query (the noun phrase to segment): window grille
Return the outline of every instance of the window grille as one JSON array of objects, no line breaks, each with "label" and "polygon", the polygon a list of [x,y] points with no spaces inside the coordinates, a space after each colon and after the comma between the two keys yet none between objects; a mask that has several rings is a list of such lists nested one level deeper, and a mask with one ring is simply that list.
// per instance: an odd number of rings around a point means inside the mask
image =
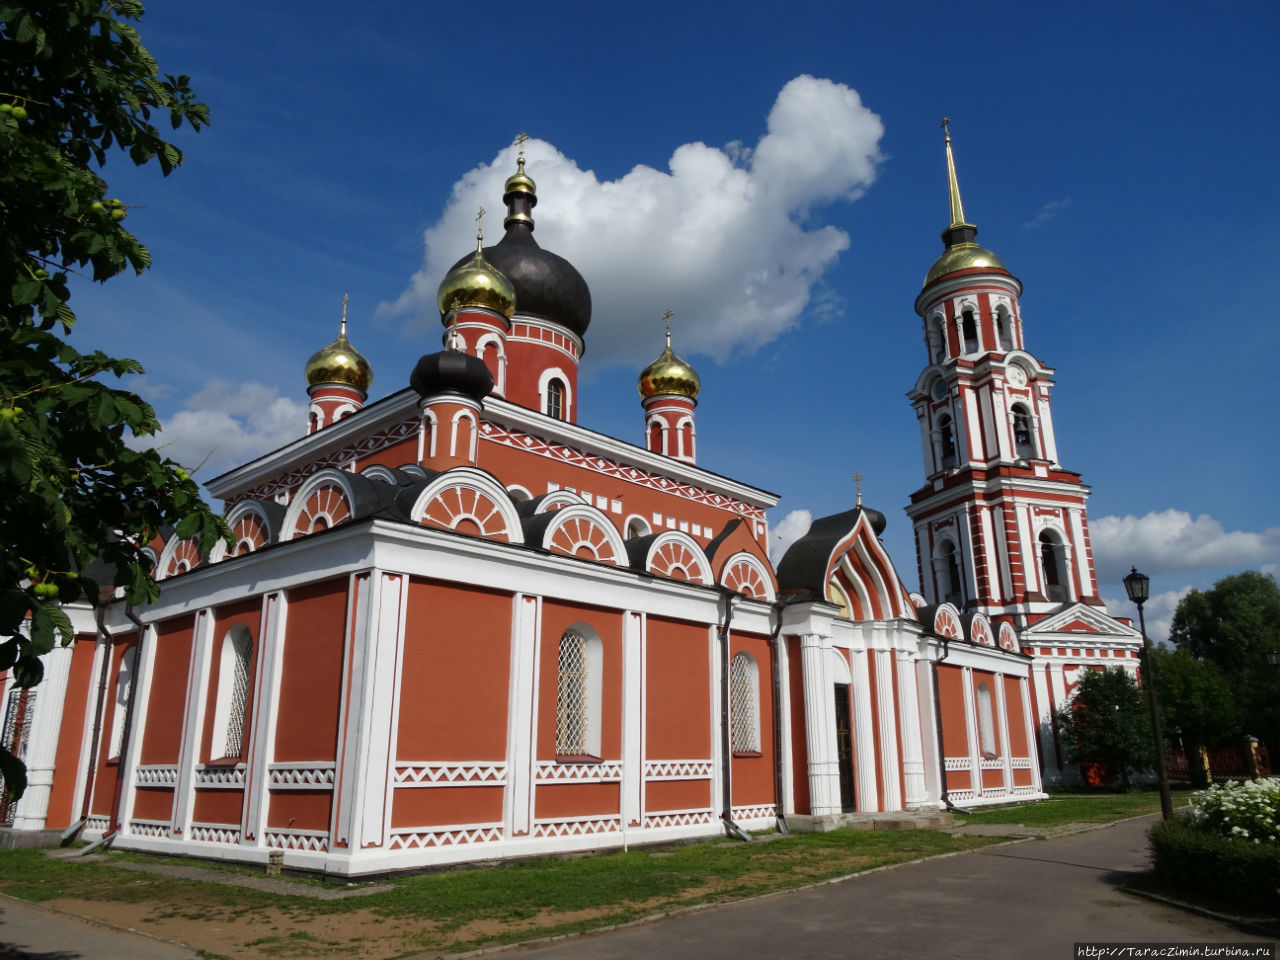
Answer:
[{"label": "window grille", "polygon": [[242,750],[246,715],[251,649],[251,639],[246,634],[237,632],[230,637],[234,658],[231,676],[223,678],[231,684],[228,716],[224,740],[223,757],[240,757]]},{"label": "window grille", "polygon": [[[15,688],[10,690],[5,713],[3,729],[3,745],[11,754],[19,759],[25,759],[30,735],[30,720],[35,708],[37,691],[23,688]],[[0,775],[0,823],[12,826],[16,813],[17,803],[9,800],[7,791]]]},{"label": "window grille", "polygon": [[563,634],[559,645],[556,713],[556,754],[562,756],[582,756],[588,753],[589,716],[587,707],[588,667],[584,637],[570,629]]},{"label": "window grille", "polygon": [[740,652],[731,660],[731,746],[735,753],[748,752],[757,754],[760,750],[758,718],[756,714],[757,704],[757,685],[754,664],[749,655]]}]

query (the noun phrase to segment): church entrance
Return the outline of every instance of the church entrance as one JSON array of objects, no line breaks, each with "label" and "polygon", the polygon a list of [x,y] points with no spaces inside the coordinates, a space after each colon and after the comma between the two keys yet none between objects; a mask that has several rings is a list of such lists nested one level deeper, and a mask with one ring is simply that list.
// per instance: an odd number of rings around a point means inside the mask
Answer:
[{"label": "church entrance", "polygon": [[834,689],[837,754],[840,784],[841,808],[844,813],[855,812],[856,806],[853,767],[853,748],[850,707],[850,684],[836,683]]}]

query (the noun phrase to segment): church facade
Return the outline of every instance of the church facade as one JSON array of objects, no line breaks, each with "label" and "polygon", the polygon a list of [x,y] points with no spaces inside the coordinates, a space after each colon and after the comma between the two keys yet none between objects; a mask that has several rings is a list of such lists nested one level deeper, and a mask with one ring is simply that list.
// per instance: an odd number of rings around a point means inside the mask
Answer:
[{"label": "church facade", "polygon": [[286,866],[351,876],[455,862],[557,853],[773,828],[830,829],[871,816],[903,816],[1039,796],[1063,768],[1049,716],[1067,700],[1079,670],[1119,664],[1136,671],[1139,634],[1106,614],[1094,580],[1081,478],[1059,465],[1049,401],[1052,372],[1025,349],[1018,283],[964,221],[948,136],[946,150],[952,221],[917,301],[929,359],[910,397],[921,426],[926,480],[906,508],[916,533],[919,591],[909,590],[880,541],[886,518],[863,504],[817,521],[774,565],[768,556],[766,515],[778,496],[697,464],[697,373],[667,345],[639,377],[643,442],[635,446],[580,425],[576,380],[591,318],[590,288],[575,268],[533,239],[537,191],[521,157],[505,188],[504,237],[459,259],[438,288],[445,349],[419,359],[407,387],[368,403],[372,370],[343,331],[306,364],[310,411],[296,441],[210,481],[235,536],[206,555],[178,537],[155,545],[161,600],[146,609],[71,609],[77,641],[48,655],[46,682],[28,692],[6,684],[6,741],[27,759],[30,788],[3,812],[14,830],[81,829],[130,849],[259,863],[281,850]]}]

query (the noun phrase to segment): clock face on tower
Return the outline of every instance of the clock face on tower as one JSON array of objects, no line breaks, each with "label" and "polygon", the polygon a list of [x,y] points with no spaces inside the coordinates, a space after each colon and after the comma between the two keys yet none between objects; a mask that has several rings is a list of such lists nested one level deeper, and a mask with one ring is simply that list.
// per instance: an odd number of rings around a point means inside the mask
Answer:
[{"label": "clock face on tower", "polygon": [[1009,383],[1015,386],[1024,386],[1028,380],[1026,374],[1020,366],[1012,365],[1007,369],[1006,376]]},{"label": "clock face on tower", "polygon": [[941,400],[945,398],[947,394],[947,384],[942,378],[938,378],[933,383],[931,391],[932,398],[935,400]]}]

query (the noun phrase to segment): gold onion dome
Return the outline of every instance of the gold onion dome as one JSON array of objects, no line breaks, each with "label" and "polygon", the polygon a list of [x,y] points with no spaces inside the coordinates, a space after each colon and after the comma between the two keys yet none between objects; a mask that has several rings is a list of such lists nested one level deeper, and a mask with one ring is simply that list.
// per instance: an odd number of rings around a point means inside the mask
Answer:
[{"label": "gold onion dome", "polygon": [[450,312],[459,307],[485,307],[509,319],[514,315],[516,304],[515,288],[505,274],[488,262],[482,254],[482,239],[478,237],[476,250],[473,256],[458,263],[445,276],[438,289],[438,304],[442,317],[447,317]]},{"label": "gold onion dome", "polygon": [[517,159],[518,170],[504,182],[504,195],[516,192],[531,194],[536,194],[536,183],[524,172],[525,158],[521,152]]},{"label": "gold onion dome", "polygon": [[945,275],[966,269],[983,268],[1008,273],[1007,269],[998,256],[975,243],[978,228],[965,220],[949,133],[949,119],[944,119],[945,143],[951,222],[941,235],[947,248],[928,270],[923,286],[927,286]]},{"label": "gold onion dome", "polygon": [[333,342],[313,354],[307,362],[305,369],[306,382],[309,388],[328,383],[338,384],[353,387],[367,394],[372,381],[372,370],[369,361],[351,344],[346,335],[346,298],[344,298],[343,314],[339,336]]},{"label": "gold onion dome", "polygon": [[680,395],[696,400],[700,389],[700,379],[694,368],[677,356],[671,349],[670,330],[668,325],[665,347],[661,355],[642,370],[637,385],[640,396],[645,399],[660,395]]}]

